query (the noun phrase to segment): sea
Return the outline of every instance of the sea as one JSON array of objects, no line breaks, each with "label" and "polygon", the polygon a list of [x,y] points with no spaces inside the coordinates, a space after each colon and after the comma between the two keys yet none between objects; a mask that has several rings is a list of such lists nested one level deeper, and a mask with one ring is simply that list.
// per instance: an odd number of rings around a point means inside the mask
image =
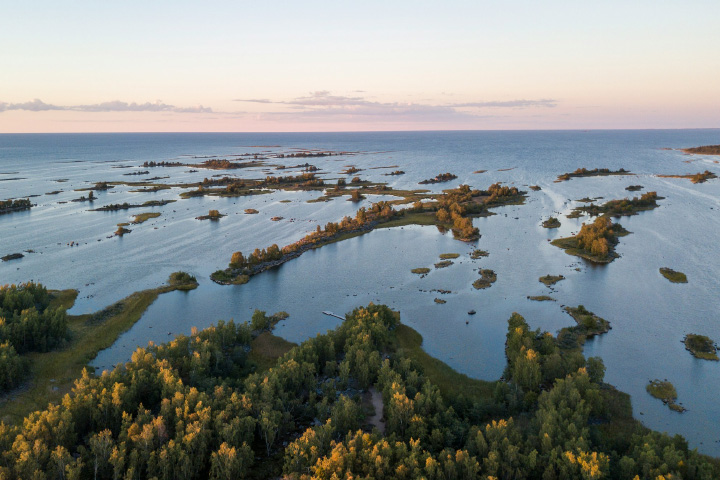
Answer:
[{"label": "sea", "polygon": [[[631,395],[634,417],[652,429],[683,435],[700,452],[720,457],[720,362],[695,359],[684,347],[682,340],[689,332],[720,340],[720,178],[696,185],[683,178],[662,178],[658,174],[692,174],[708,170],[720,174],[719,157],[683,154],[681,148],[720,143],[720,130],[375,132],[370,133],[172,133],[98,134],[0,134],[0,200],[29,197],[35,205],[31,210],[0,215],[0,256],[23,252],[24,258],[0,263],[0,285],[34,281],[53,289],[77,288],[79,295],[71,314],[96,312],[136,291],[160,286],[174,270],[188,271],[200,281],[196,291],[163,293],[132,328],[90,363],[98,372],[128,360],[134,349],[225,320],[248,321],[255,309],[290,313],[274,333],[296,343],[336,327],[340,320],[322,312],[342,315],[369,302],[386,304],[401,312],[402,321],[423,335],[425,351],[471,377],[487,380],[499,379],[505,366],[504,345],[508,319],[514,311],[524,316],[532,328],[553,332],[575,323],[562,307],[582,305],[610,322],[612,330],[585,343],[584,355],[602,357],[606,367],[606,381]],[[354,214],[359,207],[396,197],[372,194],[358,205],[341,197],[328,202],[307,203],[323,193],[277,191],[257,196],[180,198],[182,187],[139,193],[140,186],[120,186],[96,193],[95,202],[72,202],[97,182],[191,183],[218,175],[250,178],[301,173],[302,167],[275,170],[277,163],[291,167],[307,162],[319,168],[318,176],[333,185],[349,165],[362,170],[354,175],[398,189],[426,189],[434,193],[463,184],[483,190],[496,181],[528,191],[526,204],[496,208],[493,216],[473,219],[482,237],[473,243],[462,242],[430,225],[382,229],[308,252],[239,286],[219,286],[208,278],[213,271],[226,267],[233,252],[293,243],[320,225]],[[650,190],[663,197],[657,209],[617,220],[632,234],[621,238],[616,250],[620,257],[608,265],[594,265],[549,244],[552,239],[576,233],[588,217],[569,219],[565,217],[585,196],[602,201],[637,196]],[[309,150],[344,152],[328,157],[271,159],[255,167],[226,171],[186,167],[142,167],[145,161],[197,164],[209,159],[247,160],[278,152],[287,154]],[[645,391],[652,379],[670,380],[685,411],[677,414]],[[634,175],[578,178],[556,184],[557,175],[581,168],[626,169]],[[111,203],[141,203],[151,200],[177,200],[164,206],[116,211],[90,211]],[[134,214],[150,211],[162,214],[141,224],[128,226],[132,233],[114,237],[117,224],[131,221]],[[488,289],[476,290],[471,285],[485,267],[496,271],[497,281]],[[661,266],[687,273],[688,284],[672,284],[659,274]],[[452,182],[430,185],[417,184],[446,171],[458,176]],[[433,269],[441,253],[460,253],[449,268]],[[195,220],[212,208],[228,215],[217,222]],[[550,288],[537,281],[543,274],[562,275],[566,278]],[[560,218],[561,228],[548,230],[540,224],[551,215]],[[469,253],[477,247],[490,255],[473,261]],[[432,271],[423,277],[410,272],[415,267],[429,267]],[[556,301],[536,302],[527,297],[548,294]],[[625,190],[628,185],[643,185],[639,193]],[[403,169],[405,175],[385,175]]]}]

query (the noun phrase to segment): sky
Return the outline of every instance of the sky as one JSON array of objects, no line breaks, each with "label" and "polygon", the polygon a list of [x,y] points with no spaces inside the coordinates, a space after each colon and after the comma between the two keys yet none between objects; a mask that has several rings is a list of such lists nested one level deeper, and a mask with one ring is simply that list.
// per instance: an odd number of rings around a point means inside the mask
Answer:
[{"label": "sky", "polygon": [[688,128],[719,128],[720,122],[720,0],[592,1],[480,1],[273,1],[165,1],[29,0],[0,3],[0,133],[47,132],[315,131]]}]

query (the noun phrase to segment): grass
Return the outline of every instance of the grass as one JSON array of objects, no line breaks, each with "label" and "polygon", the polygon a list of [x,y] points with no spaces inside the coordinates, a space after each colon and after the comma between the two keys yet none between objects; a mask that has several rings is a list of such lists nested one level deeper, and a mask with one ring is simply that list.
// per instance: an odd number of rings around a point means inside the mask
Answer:
[{"label": "grass", "polygon": [[442,253],[444,254],[440,254],[439,257],[441,259],[447,260],[448,259],[455,259],[459,257],[461,255],[457,253]]},{"label": "grass", "polygon": [[687,278],[685,274],[681,272],[672,270],[672,269],[665,267],[659,269],[660,273],[668,280],[673,283],[688,283]]},{"label": "grass", "polygon": [[653,397],[661,400],[670,408],[675,411],[681,412],[685,411],[683,406],[676,404],[677,396],[677,391],[671,382],[667,381],[662,381],[655,379],[646,386],[646,391]]},{"label": "grass", "polygon": [[565,279],[566,278],[562,275],[549,275],[549,274],[539,278],[539,281],[549,287],[560,281]]},{"label": "grass", "polygon": [[247,275],[239,275],[234,277],[224,270],[217,270],[210,275],[211,279],[219,283],[224,284],[240,285],[248,283],[250,277]]},{"label": "grass", "polygon": [[549,296],[545,295],[542,295],[538,296],[527,296],[528,299],[535,301],[555,301],[555,299]]},{"label": "grass", "polygon": [[417,274],[426,274],[430,272],[430,268],[422,267],[420,268],[415,268],[411,270],[412,273]]},{"label": "grass", "polygon": [[418,332],[406,325],[400,324],[395,331],[395,336],[398,354],[407,356],[421,366],[424,373],[432,383],[438,386],[443,397],[449,400],[455,399],[461,395],[473,401],[486,402],[492,400],[495,387],[497,382],[490,382],[473,379],[456,371],[443,362],[427,354],[422,348],[423,338]]},{"label": "grass", "polygon": [[411,213],[407,212],[405,214],[390,221],[379,224],[376,228],[391,228],[409,225],[436,225],[437,223],[436,217],[434,212],[415,212]]},{"label": "grass", "polygon": [[[68,323],[71,339],[65,349],[42,353],[31,353],[26,356],[31,360],[30,381],[16,390],[10,392],[0,399],[0,420],[10,424],[20,421],[31,412],[45,408],[49,402],[58,403],[65,394],[71,391],[74,381],[82,375],[83,370],[99,351],[111,346],[120,335],[134,325],[146,310],[160,294],[179,289],[189,289],[189,285],[167,285],[157,288],[136,292],[96,313],[72,316],[68,316]],[[53,293],[52,306],[72,307],[77,294],[76,290],[66,290]]]},{"label": "grass", "polygon": [[156,218],[162,215],[161,214],[160,212],[144,212],[146,213],[142,213],[134,215],[134,220],[130,223],[136,224],[140,224],[152,218]]},{"label": "grass", "polygon": [[710,360],[718,361],[717,349],[712,339],[703,335],[693,334],[689,334],[684,338],[683,342],[687,350],[691,352],[696,358]]},{"label": "grass", "polygon": [[274,366],[279,358],[293,348],[296,344],[274,335],[270,332],[266,331],[257,336],[251,343],[251,349],[247,357],[257,365],[257,371],[264,371]]}]

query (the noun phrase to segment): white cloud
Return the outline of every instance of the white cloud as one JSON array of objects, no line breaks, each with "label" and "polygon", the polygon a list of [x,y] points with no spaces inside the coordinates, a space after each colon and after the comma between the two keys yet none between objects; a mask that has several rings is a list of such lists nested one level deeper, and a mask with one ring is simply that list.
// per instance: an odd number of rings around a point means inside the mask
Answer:
[{"label": "white cloud", "polygon": [[0,112],[16,110],[35,111],[34,112],[55,110],[66,111],[95,112],[164,112],[187,113],[212,113],[212,108],[200,106],[190,107],[178,107],[158,101],[153,103],[148,102],[144,103],[113,101],[99,103],[95,104],[77,105],[68,105],[64,106],[49,104],[37,99],[30,102],[20,103],[12,103],[0,102]]}]

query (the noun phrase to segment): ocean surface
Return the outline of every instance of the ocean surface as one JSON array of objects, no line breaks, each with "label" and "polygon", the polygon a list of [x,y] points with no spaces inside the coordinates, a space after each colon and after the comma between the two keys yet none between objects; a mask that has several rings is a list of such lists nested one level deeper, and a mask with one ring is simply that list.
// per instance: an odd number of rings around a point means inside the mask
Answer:
[{"label": "ocean surface", "polygon": [[[276,328],[276,334],[296,343],[337,326],[339,320],[321,313],[328,310],[340,315],[370,302],[383,303],[401,311],[402,321],[423,334],[425,351],[470,376],[489,380],[499,378],[505,365],[504,341],[510,313],[519,311],[532,327],[555,332],[574,323],[561,306],[581,304],[610,322],[613,330],[585,344],[585,356],[601,356],[607,368],[605,380],[631,395],[635,417],[653,429],[682,434],[701,452],[720,457],[720,362],[697,360],[684,349],[682,338],[692,332],[720,341],[720,179],[693,186],[688,179],[660,178],[656,174],[720,173],[719,157],[686,155],[675,149],[720,143],[720,130],[465,132],[239,134],[94,134],[0,135],[0,200],[31,197],[34,209],[0,216],[0,256],[23,251],[23,259],[0,263],[0,284],[38,281],[53,289],[78,288],[79,297],[70,314],[94,312],[136,291],[161,285],[173,271],[184,270],[196,276],[201,284],[195,291],[162,294],[140,320],[91,363],[100,370],[128,360],[133,349],[224,320],[247,321],[256,308],[272,312],[283,310],[291,315]],[[154,184],[195,182],[217,174],[253,178],[300,173],[299,169],[276,170],[268,165],[226,172],[183,167],[143,168],[143,161],[199,163],[210,158],[236,159],[245,154],[291,153],[300,148],[352,152],[322,158],[268,160],[290,166],[308,162],[322,169],[319,175],[333,185],[347,165],[357,165],[362,179],[386,182],[395,189],[427,188],[435,192],[465,184],[484,189],[496,181],[526,189],[537,184],[542,191],[530,191],[525,205],[495,208],[496,215],[473,220],[483,237],[468,245],[433,227],[410,226],[380,230],[309,252],[240,286],[218,286],[208,279],[211,272],[226,267],[232,253],[294,242],[320,225],[337,220],[384,197],[372,196],[358,205],[340,198],[324,203],[306,203],[321,192],[282,192],[239,198],[208,197],[180,199],[181,187],[153,192],[131,192],[139,187],[121,186],[99,193],[94,203],[72,202],[97,181],[141,181],[162,176]],[[665,198],[657,209],[618,220],[631,234],[621,239],[616,251],[622,256],[607,266],[594,266],[549,244],[549,240],[575,233],[587,218],[565,218],[582,197],[626,198],[652,190]],[[686,412],[675,413],[644,391],[649,379],[670,379]],[[627,169],[636,175],[581,178],[554,184],[558,175],[581,167]],[[178,200],[165,206],[109,212],[89,211],[110,203],[138,203],[159,199]],[[149,210],[162,215],[130,229],[124,237],[111,236],[118,224]],[[415,267],[432,267],[441,253],[460,253],[453,266],[432,271],[423,278],[410,272]],[[471,285],[480,267],[493,269],[499,278],[489,289],[475,290]],[[686,272],[688,284],[672,284],[658,273],[660,266]],[[418,182],[448,171],[459,177],[449,183],[421,186]],[[567,277],[550,289],[537,280],[546,273]],[[197,220],[211,208],[228,215],[216,223]],[[549,215],[558,216],[563,226],[551,231],[540,226]],[[469,254],[476,247],[490,252],[489,257],[471,261]],[[526,296],[550,294],[556,302],[533,302]],[[641,192],[627,192],[625,186],[643,184]],[[397,169],[407,172],[399,177],[384,174]],[[258,209],[259,215],[245,215],[246,208]]]}]

